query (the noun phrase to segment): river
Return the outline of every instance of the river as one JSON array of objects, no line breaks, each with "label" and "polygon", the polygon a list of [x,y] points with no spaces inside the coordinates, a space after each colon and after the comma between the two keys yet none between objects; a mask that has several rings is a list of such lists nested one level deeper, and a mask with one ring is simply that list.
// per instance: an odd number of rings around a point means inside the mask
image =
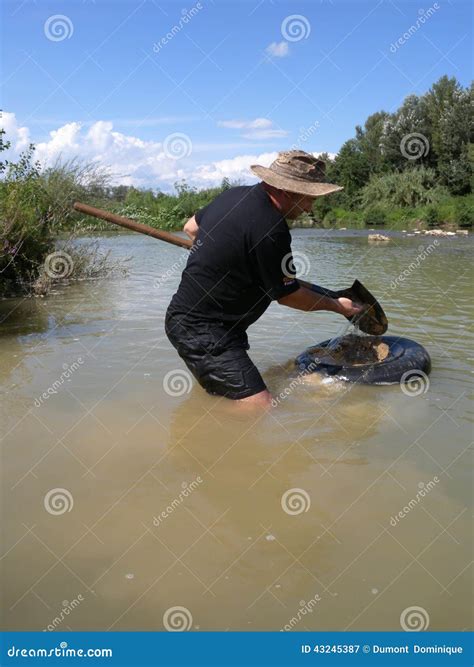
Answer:
[{"label": "river", "polygon": [[180,627],[192,630],[397,630],[417,623],[432,630],[468,629],[471,625],[472,403],[472,237],[439,238],[423,236],[394,233],[388,245],[368,245],[366,232],[308,230],[292,231],[296,262],[312,281],[338,290],[358,278],[381,300],[389,319],[389,333],[411,337],[427,347],[434,365],[428,382],[407,392],[396,386],[363,386],[323,382],[314,376],[294,381],[293,358],[306,347],[339,333],[345,321],[331,313],[302,313],[274,304],[250,330],[251,354],[274,395],[282,395],[278,407],[265,414],[234,415],[225,399],[210,397],[185,374],[185,368],[163,333],[163,317],[185,262],[187,252],[140,235],[106,234],[97,237],[114,258],[130,257],[128,275],[64,286],[45,298],[1,301],[0,375],[2,442],[2,606],[4,627],[16,630],[160,630]]}]

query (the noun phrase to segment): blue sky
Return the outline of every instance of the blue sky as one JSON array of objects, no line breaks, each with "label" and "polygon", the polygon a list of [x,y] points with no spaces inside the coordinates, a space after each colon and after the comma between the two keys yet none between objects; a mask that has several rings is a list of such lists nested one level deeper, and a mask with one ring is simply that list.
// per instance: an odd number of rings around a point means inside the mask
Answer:
[{"label": "blue sky", "polygon": [[210,185],[225,176],[247,180],[248,165],[256,160],[267,164],[276,152],[296,145],[308,151],[335,153],[369,114],[381,109],[394,111],[409,93],[423,93],[443,74],[455,76],[466,86],[471,78],[471,3],[460,0],[421,1],[395,0],[314,0],[310,2],[188,0],[184,1],[146,0],[71,0],[64,2],[6,0],[3,4],[3,123],[18,152],[29,140],[38,144],[38,157],[44,162],[76,155],[111,167],[117,181],[168,190],[177,179],[184,178],[197,185]]}]

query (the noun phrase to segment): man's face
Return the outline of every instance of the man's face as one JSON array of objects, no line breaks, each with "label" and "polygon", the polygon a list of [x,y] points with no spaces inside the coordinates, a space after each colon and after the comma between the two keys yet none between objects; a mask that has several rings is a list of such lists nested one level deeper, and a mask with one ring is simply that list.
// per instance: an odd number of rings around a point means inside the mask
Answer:
[{"label": "man's face", "polygon": [[294,193],[286,192],[286,205],[285,218],[294,219],[303,213],[310,213],[315,199],[315,197]]}]

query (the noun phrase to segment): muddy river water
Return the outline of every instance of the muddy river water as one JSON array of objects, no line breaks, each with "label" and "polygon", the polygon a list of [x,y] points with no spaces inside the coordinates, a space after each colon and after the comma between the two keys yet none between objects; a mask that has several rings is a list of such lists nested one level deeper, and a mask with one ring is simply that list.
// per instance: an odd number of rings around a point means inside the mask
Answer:
[{"label": "muddy river water", "polygon": [[472,292],[472,238],[443,238],[427,253],[432,237],[395,234],[388,245],[368,246],[366,232],[298,230],[292,233],[295,256],[305,278],[336,290],[349,285],[356,276],[381,300],[389,319],[389,333],[411,337],[427,347],[434,367],[428,380],[412,387],[347,385],[294,375],[293,360],[304,348],[335,335],[345,322],[331,313],[302,313],[274,304],[250,330],[251,354],[279,405],[267,414],[234,415],[226,400],[208,396],[191,379],[163,333],[163,316],[186,259],[186,251],[135,234],[100,235],[100,244],[117,258],[131,256],[128,275],[71,285],[43,298],[0,302],[0,418],[2,441],[2,626],[12,629],[160,630],[180,627],[192,630],[395,630],[416,624],[438,630],[465,629],[471,626],[472,529]]}]

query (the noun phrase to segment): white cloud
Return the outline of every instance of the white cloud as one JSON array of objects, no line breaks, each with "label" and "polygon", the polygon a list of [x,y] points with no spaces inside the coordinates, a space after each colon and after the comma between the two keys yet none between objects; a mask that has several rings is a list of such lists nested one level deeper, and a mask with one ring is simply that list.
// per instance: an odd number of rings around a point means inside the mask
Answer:
[{"label": "white cloud", "polygon": [[28,127],[19,127],[15,114],[7,112],[0,112],[0,125],[6,132],[5,140],[11,142],[11,149],[14,154],[18,154],[26,149],[31,141]]},{"label": "white cloud", "polygon": [[6,138],[11,141],[11,152],[15,157],[32,142],[37,146],[35,156],[44,167],[50,165],[58,159],[65,160],[76,158],[88,162],[93,162],[109,168],[115,182],[142,187],[161,187],[169,189],[175,181],[185,177],[184,165],[181,161],[166,154],[161,141],[145,141],[133,136],[114,131],[112,121],[97,121],[88,126],[78,122],[68,123],[50,132],[47,140],[38,143],[32,139],[28,128],[20,127],[14,113],[3,113],[0,123],[6,131]]},{"label": "white cloud", "polygon": [[[255,182],[259,179],[250,171],[250,165],[257,164],[268,167],[276,158],[278,153],[276,151],[257,154],[250,154],[242,155],[229,159],[217,161],[202,165],[194,169],[190,174],[189,181],[199,187],[205,187],[219,184],[222,180],[225,177],[231,180],[239,180],[243,183],[250,183]],[[322,153],[311,153],[316,157]],[[333,158],[336,154],[328,154]]]},{"label": "white cloud", "polygon": [[270,152],[257,155],[251,155],[251,154],[239,156],[229,159],[217,161],[201,165],[194,169],[190,176],[190,181],[197,185],[202,187],[211,186],[220,183],[224,177],[233,180],[239,180],[246,183],[253,182],[259,179],[254,176],[250,170],[250,165],[255,164],[260,164],[264,166],[269,166],[272,161],[276,158],[278,152]]},{"label": "white cloud", "polygon": [[286,57],[289,53],[289,47],[288,42],[284,41],[279,42],[273,42],[266,47],[265,52],[269,55],[275,57]]},{"label": "white cloud", "polygon": [[273,129],[261,130],[257,130],[250,132],[240,135],[244,138],[251,139],[262,139],[260,140],[268,139],[284,137],[288,135],[288,132],[284,130],[272,128]]},{"label": "white cloud", "polygon": [[245,120],[228,120],[218,121],[217,124],[219,126],[234,129],[261,129],[270,128],[273,124],[270,119],[262,118],[258,118],[249,121]]},{"label": "white cloud", "polygon": [[239,119],[235,120],[223,120],[217,122],[218,126],[233,129],[240,129],[245,131],[241,136],[247,139],[263,140],[283,137],[287,136],[288,132],[282,129],[275,128],[273,123],[270,119],[264,118],[257,118],[253,120],[243,120]]},{"label": "white cloud", "polygon": [[[193,142],[193,151],[189,159],[176,159],[166,154],[162,141],[143,140],[137,137],[114,131],[112,121],[98,121],[86,126],[79,122],[70,122],[50,132],[47,140],[38,143],[30,134],[30,129],[19,124],[14,113],[3,112],[0,124],[6,131],[6,139],[11,142],[10,155],[6,155],[7,159],[13,159],[32,142],[36,144],[36,157],[43,166],[48,166],[59,158],[63,160],[75,158],[110,168],[113,175],[113,183],[172,191],[175,182],[184,178],[190,185],[201,187],[217,185],[225,177],[247,183],[256,181],[249,168],[252,163],[267,166],[276,158],[277,152],[253,152],[228,159],[197,163],[196,157],[199,153],[219,150],[243,150],[247,146],[256,147],[251,143],[212,144]],[[272,121],[261,117],[248,121],[220,121],[227,127],[243,130],[253,139],[263,135],[281,136],[280,131],[272,127]]]},{"label": "white cloud", "polygon": [[81,124],[77,122],[72,122],[50,132],[50,140],[47,142],[41,142],[36,145],[36,155],[41,162],[48,163],[56,158],[59,153],[65,153],[69,156],[76,154],[81,149],[79,134],[81,130]]}]

